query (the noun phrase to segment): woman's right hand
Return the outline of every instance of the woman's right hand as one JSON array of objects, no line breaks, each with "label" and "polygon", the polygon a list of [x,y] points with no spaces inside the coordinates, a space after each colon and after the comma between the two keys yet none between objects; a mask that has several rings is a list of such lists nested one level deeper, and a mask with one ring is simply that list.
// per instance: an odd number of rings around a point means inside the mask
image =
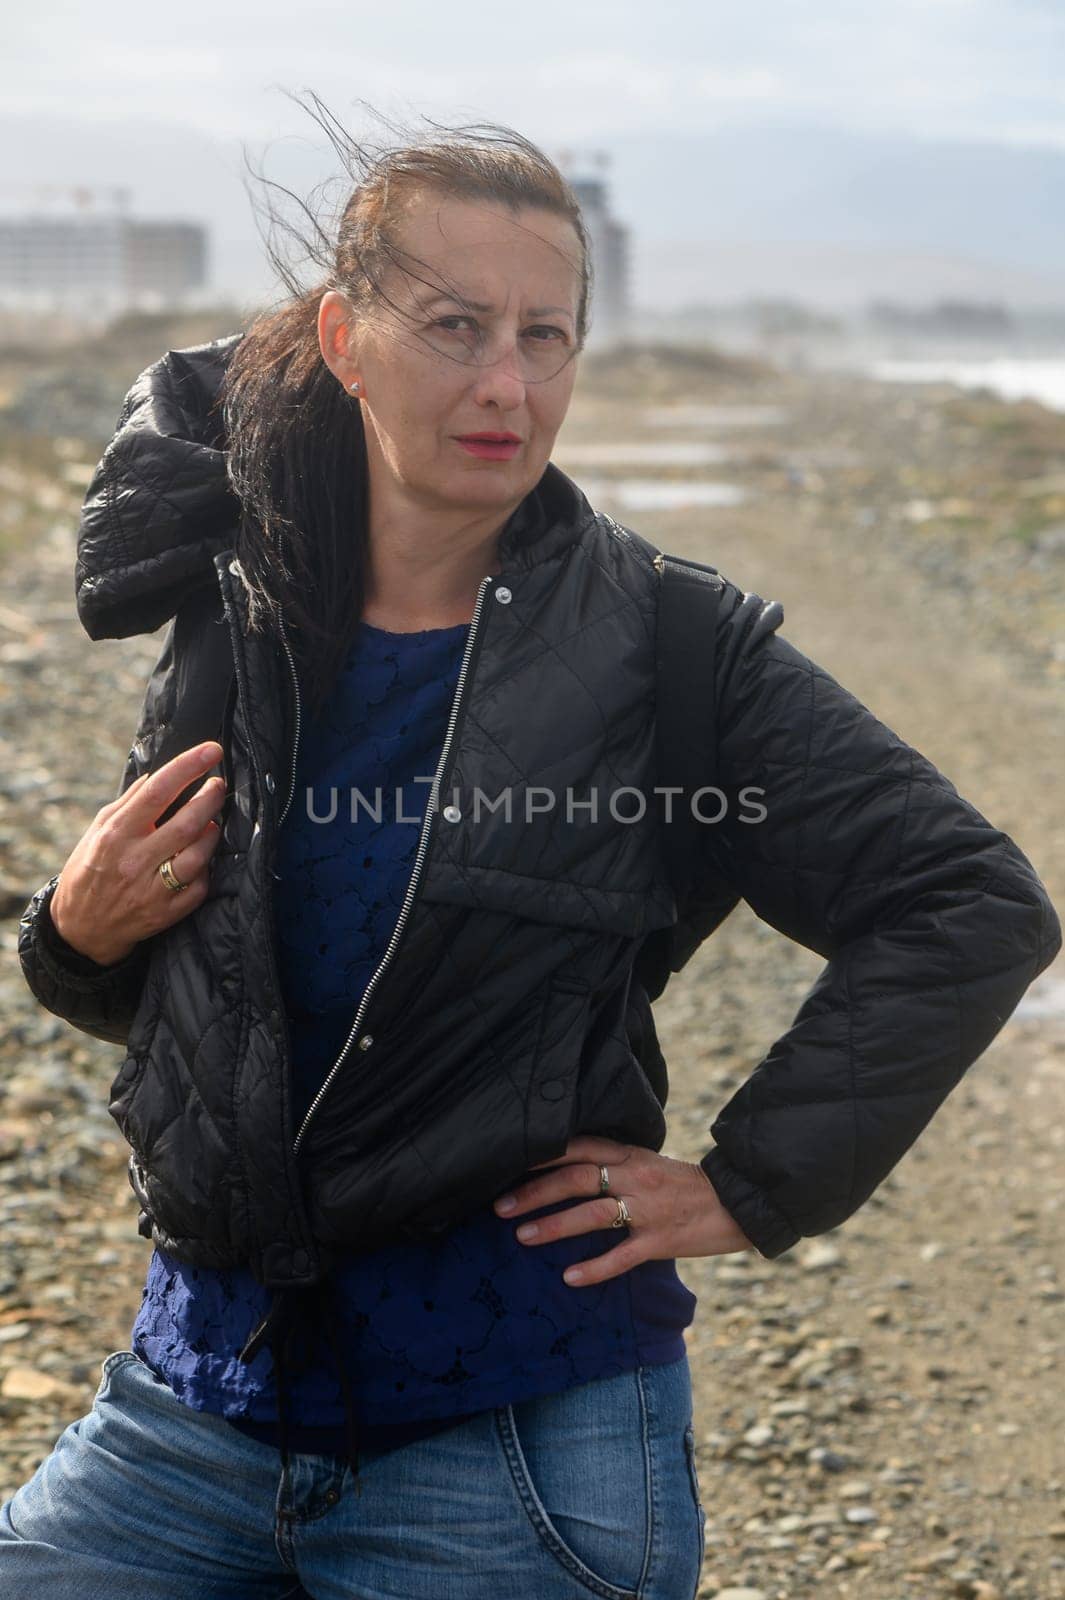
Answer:
[{"label": "woman's right hand", "polygon": [[[222,760],[222,746],[213,740],[180,753],[163,766],[134,780],[119,798],[101,807],[63,867],[49,905],[54,928],[73,949],[102,965],[110,965],[129,955],[140,941],[175,924],[200,906],[208,893],[208,864],[222,833],[213,816],[219,811],[226,791],[223,778],[212,776],[159,828],[155,821],[190,784]],[[175,876],[189,887],[177,892],[167,887],[157,868],[169,856]]]}]

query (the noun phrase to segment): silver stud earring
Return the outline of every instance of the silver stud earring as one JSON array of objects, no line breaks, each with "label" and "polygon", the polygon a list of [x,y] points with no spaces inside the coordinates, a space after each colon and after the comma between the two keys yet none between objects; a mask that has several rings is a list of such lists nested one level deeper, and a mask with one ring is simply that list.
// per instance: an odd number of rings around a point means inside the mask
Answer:
[{"label": "silver stud earring", "polygon": [[351,392],[354,393],[358,393],[360,386],[359,380],[355,380],[350,386]]}]

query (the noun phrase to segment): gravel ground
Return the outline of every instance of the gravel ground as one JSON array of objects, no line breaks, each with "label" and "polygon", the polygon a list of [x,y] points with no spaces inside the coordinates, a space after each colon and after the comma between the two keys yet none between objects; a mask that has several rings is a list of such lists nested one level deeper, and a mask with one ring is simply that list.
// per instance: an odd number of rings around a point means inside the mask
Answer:
[{"label": "gravel ground", "polygon": [[[689,1338],[707,1544],[701,1595],[728,1600],[794,1600],[807,1596],[1061,1600],[1065,1595],[1065,1388],[1061,1379],[1065,1260],[1060,1224],[1065,1185],[1065,976],[1060,962],[1044,977],[893,1173],[851,1223],[769,1262],[750,1252],[680,1264],[700,1302]],[[646,356],[580,389],[555,458],[609,510],[668,549],[711,562],[744,587],[784,603],[784,632],[934,762],[1032,857],[1059,907],[1065,904],[1065,842],[1060,825],[1065,595],[1065,478],[1065,417],[938,389],[889,390],[857,379],[702,372]],[[66,1424],[89,1408],[105,1355],[126,1347],[150,1248],[137,1234],[122,1141],[105,1108],[119,1053],[40,1011],[20,978],[14,930],[28,895],[60,866],[97,806],[113,794],[160,636],[91,645],[74,617],[71,561],[80,490],[76,458],[57,486],[41,483],[33,544],[10,555],[0,616],[1,898],[5,912],[0,992],[0,1499],[28,1478]],[[714,1114],[788,1024],[821,963],[739,907],[655,1008],[671,1073],[669,1153],[692,1159],[705,1151]],[[623,479],[637,473],[671,481],[700,474],[743,487],[748,500],[729,509],[627,510]],[[658,442],[717,446],[726,459],[711,466],[588,462],[589,448]],[[663,419],[658,411],[683,404],[711,408]]]}]

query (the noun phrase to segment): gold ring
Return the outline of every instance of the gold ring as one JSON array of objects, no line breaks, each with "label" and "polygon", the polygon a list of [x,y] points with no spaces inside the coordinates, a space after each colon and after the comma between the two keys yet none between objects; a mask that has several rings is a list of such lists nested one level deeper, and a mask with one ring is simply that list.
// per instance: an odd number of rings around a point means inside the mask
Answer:
[{"label": "gold ring", "polygon": [[626,1203],[624,1199],[620,1197],[616,1197],[618,1206],[618,1214],[611,1224],[612,1228],[618,1228],[626,1225],[631,1222],[630,1214]]},{"label": "gold ring", "polygon": [[599,1165],[599,1195],[603,1196],[608,1193],[610,1180],[607,1165]]},{"label": "gold ring", "polygon": [[178,879],[173,870],[173,855],[161,863],[158,870],[168,889],[176,892],[187,888],[189,884]]}]

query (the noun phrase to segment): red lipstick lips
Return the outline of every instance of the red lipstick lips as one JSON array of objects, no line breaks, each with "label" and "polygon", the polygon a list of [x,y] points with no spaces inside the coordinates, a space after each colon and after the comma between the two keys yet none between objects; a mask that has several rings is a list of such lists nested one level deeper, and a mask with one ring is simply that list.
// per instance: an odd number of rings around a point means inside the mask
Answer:
[{"label": "red lipstick lips", "polygon": [[509,460],[515,455],[522,441],[511,432],[482,432],[458,437],[457,441],[466,451],[484,459],[497,460]]}]

